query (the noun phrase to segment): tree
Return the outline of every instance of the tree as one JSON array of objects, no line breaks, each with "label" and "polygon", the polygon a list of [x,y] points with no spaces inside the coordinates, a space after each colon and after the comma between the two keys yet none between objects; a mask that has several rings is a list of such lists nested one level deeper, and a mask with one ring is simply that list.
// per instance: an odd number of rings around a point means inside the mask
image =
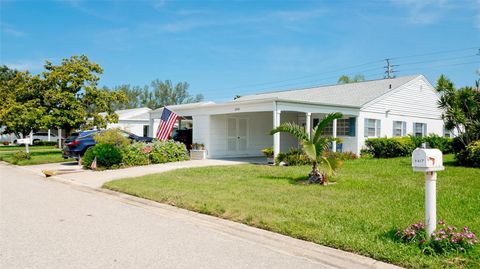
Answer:
[{"label": "tree", "polygon": [[345,84],[358,82],[365,81],[365,79],[364,75],[360,74],[358,74],[353,77],[352,78],[347,75],[344,75],[340,76],[337,82],[339,84]]},{"label": "tree", "polygon": [[[333,138],[323,137],[322,134],[324,130],[332,121],[343,117],[342,113],[330,113],[315,126],[311,138],[304,129],[304,128],[294,123],[283,123],[279,126],[273,129],[270,133],[272,135],[279,132],[286,132],[296,137],[300,142],[306,155],[309,157],[312,162],[312,169],[309,175],[309,183],[320,183],[325,184],[326,175],[330,175],[340,166],[341,162],[337,159],[333,157],[325,157],[324,153],[328,148],[329,142],[333,141]],[[318,168],[319,163],[327,168],[325,172],[320,172]]]},{"label": "tree", "polygon": [[151,82],[151,88],[145,86],[142,88],[138,86],[130,87],[130,85],[123,85],[112,88],[113,90],[122,92],[126,97],[126,102],[117,104],[114,106],[118,109],[124,109],[142,107],[148,107],[152,109],[160,108],[164,106],[182,104],[199,102],[203,100],[203,95],[199,94],[193,96],[188,93],[189,84],[186,82],[180,82],[174,85],[168,80],[163,81],[156,79]]},{"label": "tree", "polygon": [[457,90],[452,82],[446,77],[446,76],[441,75],[437,81],[436,89],[441,95],[438,104],[443,111],[442,117],[444,121],[446,129],[451,130],[455,129],[458,134],[458,138],[465,147],[472,142],[480,139],[480,91],[479,91],[473,87],[464,87]]},{"label": "tree", "polygon": [[[88,56],[82,55],[80,56],[73,56],[68,59],[63,59],[60,65],[55,65],[48,60],[44,66],[45,70],[42,74],[42,81],[44,89],[43,98],[43,102],[47,112],[44,118],[44,125],[49,128],[58,128],[65,129],[68,135],[71,130],[83,127],[89,127],[96,126],[101,128],[106,126],[107,122],[114,122],[118,121],[118,117],[115,113],[113,105],[118,102],[122,102],[126,99],[123,93],[118,91],[109,91],[105,89],[98,89],[97,84],[99,79],[99,75],[103,73],[103,69],[97,64],[89,61]],[[101,112],[106,112],[105,116],[100,115]]]},{"label": "tree", "polygon": [[0,108],[0,125],[6,127],[4,133],[14,133],[19,137],[24,136],[43,127],[43,118],[46,112],[45,108],[42,104],[42,90],[39,76],[33,76],[29,73],[12,70],[5,66],[0,69],[0,98],[2,101]]}]

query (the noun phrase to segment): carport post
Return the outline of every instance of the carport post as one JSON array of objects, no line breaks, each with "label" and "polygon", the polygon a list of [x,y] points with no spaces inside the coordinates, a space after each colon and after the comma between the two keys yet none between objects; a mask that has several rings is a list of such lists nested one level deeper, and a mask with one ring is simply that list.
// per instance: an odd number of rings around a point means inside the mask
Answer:
[{"label": "carport post", "polygon": [[305,130],[307,133],[310,139],[311,137],[311,114],[310,112],[306,112],[306,119]]},{"label": "carport post", "polygon": [[[333,131],[332,129],[333,133],[333,138],[336,139],[337,137],[337,119],[334,119],[333,122],[333,127],[332,125]],[[336,140],[333,140],[332,143],[332,152],[336,152],[337,151]]]},{"label": "carport post", "polygon": [[51,131],[52,130],[48,129],[48,139],[47,139],[50,143],[51,139]]},{"label": "carport post", "polygon": [[[278,132],[274,134],[274,155],[274,159],[280,152],[280,133]],[[280,124],[280,117],[281,111],[279,110],[274,110],[273,113],[273,127],[275,128],[279,126]]]}]

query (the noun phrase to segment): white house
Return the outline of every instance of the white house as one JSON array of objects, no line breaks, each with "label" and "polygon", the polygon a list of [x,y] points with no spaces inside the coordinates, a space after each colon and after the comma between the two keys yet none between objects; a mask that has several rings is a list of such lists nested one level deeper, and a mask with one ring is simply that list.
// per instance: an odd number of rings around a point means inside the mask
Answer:
[{"label": "white house", "polygon": [[[298,146],[297,140],[289,134],[282,133],[271,136],[269,133],[272,128],[284,122],[296,122],[311,132],[319,119],[332,112],[342,112],[344,117],[335,121],[327,131],[331,136],[341,138],[343,143],[339,145],[332,145],[332,150],[349,151],[359,154],[367,138],[413,135],[425,135],[433,133],[442,136],[444,135],[444,126],[441,116],[442,111],[437,107],[438,94],[424,76],[417,75],[388,79],[375,80],[362,82],[266,93],[244,96],[230,102],[216,103],[212,102],[170,106],[168,108],[185,118],[193,120],[193,142],[205,144],[209,158],[226,157],[255,156],[261,155],[261,148],[274,147],[275,154]],[[150,136],[156,131],[161,113],[161,108],[150,112]]]},{"label": "white house", "polygon": [[112,128],[119,128],[126,131],[130,132],[139,136],[148,136],[149,132],[149,113],[151,109],[147,107],[142,107],[144,108],[139,108],[120,110],[115,111],[119,118],[117,123],[111,123],[107,124],[107,129]]}]

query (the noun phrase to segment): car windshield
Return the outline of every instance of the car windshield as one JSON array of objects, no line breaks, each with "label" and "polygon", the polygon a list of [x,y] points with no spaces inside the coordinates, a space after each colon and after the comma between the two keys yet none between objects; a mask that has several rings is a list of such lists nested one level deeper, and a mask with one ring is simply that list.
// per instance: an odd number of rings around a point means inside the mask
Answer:
[{"label": "car windshield", "polygon": [[89,136],[99,131],[95,130],[87,130],[89,131],[84,131],[79,134],[78,137],[81,138]]}]

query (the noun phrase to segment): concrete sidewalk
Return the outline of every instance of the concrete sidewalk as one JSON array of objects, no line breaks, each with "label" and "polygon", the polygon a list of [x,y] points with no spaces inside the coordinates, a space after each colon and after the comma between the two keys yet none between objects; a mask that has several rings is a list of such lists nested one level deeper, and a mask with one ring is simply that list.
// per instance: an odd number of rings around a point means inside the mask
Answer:
[{"label": "concrete sidewalk", "polygon": [[106,182],[118,179],[141,176],[184,168],[188,168],[212,166],[235,165],[255,162],[255,159],[245,158],[246,159],[237,158],[235,159],[219,159],[193,160],[141,166],[131,167],[113,170],[95,171],[84,169],[75,162],[43,164],[39,165],[23,166],[22,168],[29,170],[43,176],[42,170],[51,170],[65,172],[55,176],[56,178],[92,188],[99,188]]}]

